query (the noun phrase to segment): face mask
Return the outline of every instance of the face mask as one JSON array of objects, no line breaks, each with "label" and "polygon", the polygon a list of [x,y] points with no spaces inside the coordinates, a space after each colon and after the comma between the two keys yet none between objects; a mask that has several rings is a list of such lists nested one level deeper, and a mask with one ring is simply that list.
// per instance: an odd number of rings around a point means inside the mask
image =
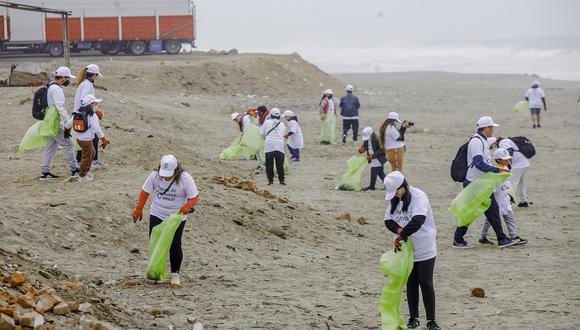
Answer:
[{"label": "face mask", "polygon": [[333,95],[328,95],[328,99],[332,99],[333,97]]},{"label": "face mask", "polygon": [[64,87],[65,85],[65,87],[70,85],[70,80],[66,80],[63,84]]}]

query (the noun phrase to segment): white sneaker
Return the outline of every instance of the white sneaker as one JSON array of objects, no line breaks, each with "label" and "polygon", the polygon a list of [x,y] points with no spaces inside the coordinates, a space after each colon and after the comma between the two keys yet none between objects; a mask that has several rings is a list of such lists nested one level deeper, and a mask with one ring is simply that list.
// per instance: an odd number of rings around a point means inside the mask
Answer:
[{"label": "white sneaker", "polygon": [[171,282],[170,283],[170,288],[181,288],[181,285],[179,277],[179,273],[170,273]]},{"label": "white sneaker", "polygon": [[94,178],[93,177],[85,176],[83,177],[78,177],[78,180],[77,181],[82,184],[90,182],[94,180]]},{"label": "white sneaker", "polygon": [[94,160],[93,162],[92,160],[92,165],[90,166],[97,168],[103,168],[107,166],[108,165],[100,160]]},{"label": "white sneaker", "polygon": [[90,172],[89,172],[84,176],[91,179],[91,181],[94,180],[94,174]]}]

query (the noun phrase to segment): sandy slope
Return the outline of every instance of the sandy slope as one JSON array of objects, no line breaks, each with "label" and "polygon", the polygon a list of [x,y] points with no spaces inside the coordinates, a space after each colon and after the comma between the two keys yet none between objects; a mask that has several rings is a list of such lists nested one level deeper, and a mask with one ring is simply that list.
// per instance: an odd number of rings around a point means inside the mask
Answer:
[{"label": "sandy slope", "polygon": [[[133,318],[108,319],[122,328],[160,329],[170,324],[185,330],[187,314],[199,317],[209,329],[325,329],[378,329],[380,321],[377,306],[384,279],[378,267],[378,258],[392,242],[381,221],[386,206],[381,192],[349,193],[334,190],[348,158],[357,152],[355,145],[318,146],[318,123],[316,109],[320,88],[312,87],[309,95],[299,89],[276,100],[271,88],[257,83],[253,93],[240,90],[239,95],[216,97],[223,85],[208,93],[167,90],[165,86],[133,79],[119,86],[120,76],[127,76],[121,68],[109,69],[102,63],[107,91],[98,91],[104,99],[106,133],[113,143],[103,156],[109,167],[95,172],[96,181],[88,185],[37,182],[40,154],[26,154],[21,160],[13,157],[22,134],[33,121],[29,114],[29,104],[17,104],[33,90],[26,88],[0,89],[2,182],[0,238],[3,247],[25,247],[32,262],[57,268],[70,275],[80,275],[84,281],[95,283],[124,314],[129,313]],[[378,75],[338,75],[339,80],[356,84],[362,104],[362,126],[371,125],[377,129],[386,112],[393,110],[418,124],[408,135],[407,173],[410,183],[428,192],[437,219],[439,252],[436,268],[437,317],[444,329],[550,329],[578,327],[580,301],[579,252],[578,230],[574,223],[580,214],[578,132],[580,113],[575,102],[580,83],[543,81],[551,105],[541,130],[531,130],[526,117],[511,113],[511,107],[521,96],[531,77],[495,75],[462,75],[438,73],[405,73]],[[474,121],[482,114],[491,114],[500,125],[499,135],[527,135],[539,149],[528,178],[532,208],[516,213],[521,234],[531,241],[527,246],[503,250],[483,246],[466,252],[450,249],[453,222],[446,209],[460,188],[449,180],[448,165],[458,146],[471,135]],[[188,221],[184,242],[183,289],[177,291],[149,284],[142,279],[146,265],[147,221],[135,226],[128,219],[138,189],[160,156],[169,152],[176,154],[197,181],[202,195],[202,203]],[[252,175],[255,162],[217,162],[217,154],[238,134],[227,116],[230,111],[263,102],[267,105],[296,110],[307,140],[302,162],[290,168],[287,187],[272,186],[272,193],[290,198],[289,205],[211,182],[214,175],[238,175],[252,179],[264,190],[266,177]],[[342,222],[334,218],[343,212],[366,217],[371,225]],[[267,233],[272,224],[285,227],[289,239],[284,240]],[[484,287],[489,298],[479,299],[468,296],[470,287]],[[61,153],[53,164],[58,175],[66,172]],[[166,308],[166,315],[158,319],[149,314],[153,308]],[[474,244],[479,224],[467,236]],[[96,250],[107,250],[108,257],[96,257]],[[142,250],[138,255],[128,252],[135,245]],[[340,88],[336,81],[326,77],[328,85]],[[141,64],[160,71],[158,63]],[[174,75],[169,75],[167,86],[174,86]],[[153,79],[166,76],[156,70]],[[269,96],[248,98],[248,93]],[[67,202],[54,208],[48,204]],[[117,90],[130,91],[130,97]],[[304,75],[304,68],[294,76]],[[243,226],[232,222],[241,219]]]}]

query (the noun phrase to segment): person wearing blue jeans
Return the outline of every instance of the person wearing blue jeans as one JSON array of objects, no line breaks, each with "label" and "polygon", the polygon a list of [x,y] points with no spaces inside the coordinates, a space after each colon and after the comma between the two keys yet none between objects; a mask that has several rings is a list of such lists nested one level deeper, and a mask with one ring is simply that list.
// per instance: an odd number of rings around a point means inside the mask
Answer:
[{"label": "person wearing blue jeans", "polygon": [[283,114],[288,124],[288,131],[285,135],[285,139],[288,141],[287,145],[291,155],[290,161],[295,162],[300,162],[300,148],[304,148],[304,141],[302,132],[299,124],[298,119],[294,112],[290,110],[286,110]]}]

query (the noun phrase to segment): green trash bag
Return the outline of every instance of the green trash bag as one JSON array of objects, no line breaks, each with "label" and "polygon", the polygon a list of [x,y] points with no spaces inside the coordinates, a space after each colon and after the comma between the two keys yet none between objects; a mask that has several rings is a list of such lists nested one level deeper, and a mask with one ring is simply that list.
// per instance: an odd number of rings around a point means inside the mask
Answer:
[{"label": "green trash bag", "polygon": [[338,187],[339,190],[354,191],[358,192],[362,190],[361,179],[362,172],[367,167],[368,161],[366,156],[352,156],[347,162],[347,172],[342,176],[341,181]]},{"label": "green trash bag", "polygon": [[262,150],[264,146],[264,136],[262,135],[259,127],[254,125],[245,125],[242,136],[240,142],[244,150],[245,155],[248,159],[254,156]]},{"label": "green trash bag", "polygon": [[529,105],[528,101],[520,101],[514,105],[513,110],[515,112],[519,112],[524,113],[528,111],[529,111]]},{"label": "green trash bag", "polygon": [[22,139],[17,152],[17,156],[22,156],[27,151],[34,151],[43,149],[47,142],[47,138],[49,137],[58,135],[60,126],[60,116],[55,106],[46,109],[45,116],[43,120],[36,123],[30,127]]},{"label": "green trash bag", "polygon": [[403,290],[414,265],[413,252],[414,250],[412,242],[409,238],[407,242],[403,242],[401,246],[401,251],[394,253],[393,249],[383,254],[380,261],[380,266],[385,276],[390,277],[391,281],[384,286],[380,301],[379,307],[381,315],[382,325],[382,330],[391,330],[408,329],[401,313],[401,303]]},{"label": "green trash bag", "polygon": [[334,143],[335,139],[335,133],[336,119],[334,115],[326,115],[325,119],[321,121],[321,143],[325,143],[330,144]]},{"label": "green trash bag", "polygon": [[154,227],[150,235],[149,250],[149,257],[147,269],[147,278],[151,280],[165,280],[169,278],[166,268],[167,257],[176,231],[182,221],[182,215],[180,213],[171,215],[160,224]]},{"label": "green trash bag", "polygon": [[77,139],[77,135],[78,135],[76,131],[72,130],[71,131],[71,139],[73,142],[74,150],[76,151],[80,151],[82,150],[79,144]]},{"label": "green trash bag", "polygon": [[449,211],[455,216],[457,227],[468,226],[477,219],[488,209],[491,204],[491,195],[495,187],[501,184],[509,178],[512,175],[508,173],[494,173],[488,172],[472,182],[460,192],[452,202]]},{"label": "green trash bag", "polygon": [[237,160],[240,155],[243,149],[243,147],[240,142],[242,137],[238,137],[231,143],[229,147],[223,150],[219,157],[220,160]]}]

